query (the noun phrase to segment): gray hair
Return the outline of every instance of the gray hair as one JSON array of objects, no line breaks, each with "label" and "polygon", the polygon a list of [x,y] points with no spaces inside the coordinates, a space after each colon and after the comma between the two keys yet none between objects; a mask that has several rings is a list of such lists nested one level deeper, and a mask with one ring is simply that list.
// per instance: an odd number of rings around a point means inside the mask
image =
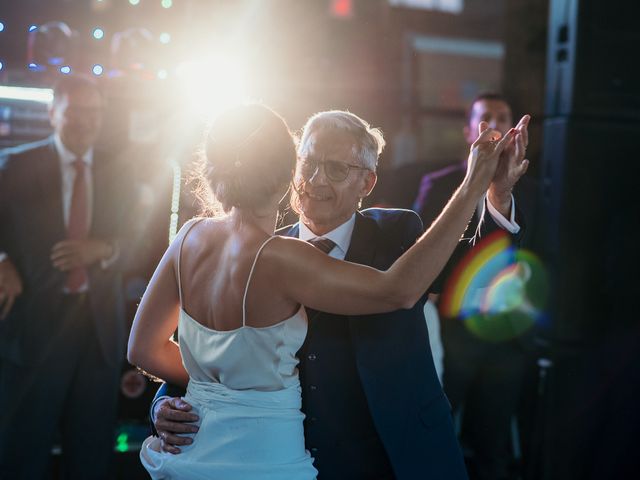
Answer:
[{"label": "gray hair", "polygon": [[372,128],[369,123],[351,112],[338,110],[318,112],[310,117],[303,128],[298,146],[298,154],[302,156],[308,148],[308,144],[311,134],[319,131],[336,130],[343,130],[352,136],[354,140],[353,155],[365,167],[375,171],[377,166],[379,156],[386,144],[381,130],[377,128]]}]

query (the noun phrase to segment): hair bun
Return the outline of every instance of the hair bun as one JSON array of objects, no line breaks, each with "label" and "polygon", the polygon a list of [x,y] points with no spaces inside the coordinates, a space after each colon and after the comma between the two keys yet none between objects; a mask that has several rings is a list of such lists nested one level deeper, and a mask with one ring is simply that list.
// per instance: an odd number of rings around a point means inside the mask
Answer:
[{"label": "hair bun", "polygon": [[279,115],[267,107],[257,104],[252,104],[233,108],[224,112],[211,124],[205,140],[202,175],[215,197],[222,205],[223,211],[228,211],[233,207],[253,209],[262,205],[291,180],[291,173],[295,166],[296,156],[294,142],[286,123]]}]

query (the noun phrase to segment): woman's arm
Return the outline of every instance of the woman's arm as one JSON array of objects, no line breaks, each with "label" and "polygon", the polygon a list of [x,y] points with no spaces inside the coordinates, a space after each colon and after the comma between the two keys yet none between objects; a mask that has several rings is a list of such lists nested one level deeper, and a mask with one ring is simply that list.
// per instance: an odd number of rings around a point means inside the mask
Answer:
[{"label": "woman's arm", "polygon": [[281,284],[285,295],[292,300],[314,309],[331,313],[351,315],[378,313],[412,307],[430,286],[451,256],[477,205],[494,175],[500,153],[515,134],[512,129],[500,142],[494,142],[501,134],[485,127],[478,140],[472,145],[466,177],[441,214],[424,235],[384,273],[370,267],[334,260],[301,240],[283,238],[278,240],[279,248],[266,248],[264,261],[273,262],[270,269],[277,277],[272,280]]},{"label": "woman's arm", "polygon": [[142,298],[134,319],[128,343],[128,361],[150,374],[166,381],[183,387],[187,385],[189,376],[183,365],[178,346],[171,338],[177,326],[180,304],[176,274],[177,256],[181,240],[184,235],[187,223],[166,251],[154,273]]}]

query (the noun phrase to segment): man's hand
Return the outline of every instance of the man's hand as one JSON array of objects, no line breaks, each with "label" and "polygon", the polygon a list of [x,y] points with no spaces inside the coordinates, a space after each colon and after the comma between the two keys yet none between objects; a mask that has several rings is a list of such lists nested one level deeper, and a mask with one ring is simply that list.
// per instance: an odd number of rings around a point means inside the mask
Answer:
[{"label": "man's hand", "polygon": [[23,289],[22,281],[18,272],[9,258],[4,258],[6,259],[0,262],[0,320],[4,320],[13,306],[16,297],[22,293]]},{"label": "man's hand", "polygon": [[194,441],[190,437],[177,434],[196,433],[200,427],[191,423],[199,421],[198,415],[190,412],[193,407],[182,399],[174,397],[160,401],[155,405],[154,410],[155,421],[154,425],[161,440],[161,447],[163,451],[174,454],[179,454],[180,450],[177,446],[190,444]]},{"label": "man's hand", "polygon": [[88,239],[84,240],[65,240],[57,243],[52,247],[50,258],[54,267],[61,271],[68,271],[75,268],[89,266],[96,262],[110,257],[113,252],[113,247],[106,242],[94,239]]},{"label": "man's hand", "polygon": [[498,167],[488,190],[488,198],[491,203],[505,218],[509,218],[511,206],[511,193],[514,186],[526,171],[529,164],[529,160],[525,159],[527,144],[528,146],[528,126],[530,119],[530,115],[524,115],[515,128],[517,133],[514,137],[507,145],[500,156]]}]

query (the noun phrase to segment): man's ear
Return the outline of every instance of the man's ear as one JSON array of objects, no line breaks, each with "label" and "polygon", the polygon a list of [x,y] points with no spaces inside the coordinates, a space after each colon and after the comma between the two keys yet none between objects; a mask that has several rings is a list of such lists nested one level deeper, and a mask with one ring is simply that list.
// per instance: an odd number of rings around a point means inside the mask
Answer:
[{"label": "man's ear", "polygon": [[367,197],[371,192],[375,186],[377,182],[377,175],[375,172],[371,171],[367,171],[367,175],[365,178],[365,184],[362,191],[362,198]]}]

